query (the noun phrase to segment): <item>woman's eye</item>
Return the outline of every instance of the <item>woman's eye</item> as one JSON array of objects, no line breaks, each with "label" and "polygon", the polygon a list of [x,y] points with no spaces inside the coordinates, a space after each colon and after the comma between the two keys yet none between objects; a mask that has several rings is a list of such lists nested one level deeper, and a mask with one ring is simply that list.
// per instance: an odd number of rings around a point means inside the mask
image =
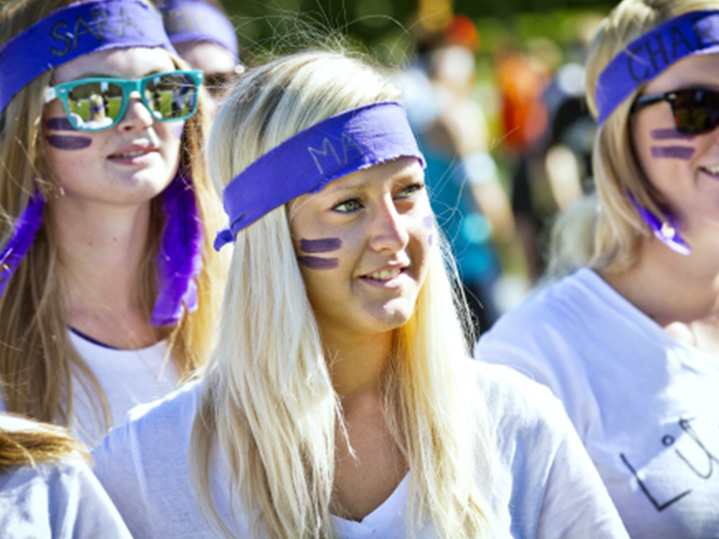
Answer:
[{"label": "woman's eye", "polygon": [[408,186],[404,188],[398,193],[397,198],[408,198],[414,194],[424,189],[425,185],[422,183],[416,183]]},{"label": "woman's eye", "polygon": [[358,199],[349,199],[334,206],[332,211],[337,211],[343,213],[350,213],[358,210],[362,208],[362,205]]}]

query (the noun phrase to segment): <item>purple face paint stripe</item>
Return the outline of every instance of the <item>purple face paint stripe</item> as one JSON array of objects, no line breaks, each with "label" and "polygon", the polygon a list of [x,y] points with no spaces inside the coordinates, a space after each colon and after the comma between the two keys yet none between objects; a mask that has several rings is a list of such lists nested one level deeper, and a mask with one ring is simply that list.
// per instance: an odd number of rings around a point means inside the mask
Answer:
[{"label": "purple face paint stripe", "polygon": [[428,215],[422,219],[422,222],[423,226],[427,229],[433,229],[434,227],[434,220],[432,215]]},{"label": "purple face paint stripe", "polygon": [[431,246],[433,246],[434,240],[434,234],[430,234],[428,238],[428,244]]},{"label": "purple face paint stripe", "polygon": [[306,239],[300,239],[300,249],[306,253],[324,253],[334,251],[340,249],[342,243],[339,238],[323,238],[314,240]]},{"label": "purple face paint stripe", "polygon": [[58,117],[54,118],[51,118],[46,121],[45,126],[48,130],[65,131],[77,131],[66,117]]},{"label": "purple face paint stripe", "polygon": [[58,149],[67,150],[80,150],[89,147],[92,143],[92,139],[87,137],[55,135],[47,135],[46,138],[47,142],[52,146]]},{"label": "purple face paint stripe", "polygon": [[309,256],[299,256],[298,259],[299,263],[311,269],[323,270],[326,269],[332,269],[338,267],[340,261],[336,258],[324,258]]},{"label": "purple face paint stripe", "polygon": [[651,131],[651,137],[655,140],[669,140],[673,139],[682,140],[692,140],[695,136],[681,133],[672,127],[667,129],[657,129]]},{"label": "purple face paint stripe", "polygon": [[691,159],[695,152],[694,148],[679,146],[670,146],[666,147],[651,147],[652,156],[656,158],[669,158],[685,160]]}]

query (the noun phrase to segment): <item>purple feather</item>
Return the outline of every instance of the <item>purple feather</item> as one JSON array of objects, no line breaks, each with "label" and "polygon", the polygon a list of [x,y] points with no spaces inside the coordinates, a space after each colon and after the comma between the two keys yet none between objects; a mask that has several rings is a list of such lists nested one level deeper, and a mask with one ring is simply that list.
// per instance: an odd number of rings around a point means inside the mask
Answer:
[{"label": "purple feather", "polygon": [[15,221],[14,234],[0,254],[0,296],[4,293],[5,288],[14,272],[32,244],[36,234],[43,222],[43,211],[45,200],[37,189],[35,194],[29,199],[26,208]]},{"label": "purple feather", "polygon": [[186,308],[188,312],[193,312],[198,308],[197,287],[195,279],[199,276],[202,266],[203,227],[201,223],[194,191],[189,176],[185,177],[179,170],[177,175],[161,195],[162,206],[165,217],[165,226],[157,259],[159,291],[151,318],[151,323],[155,326],[173,325],[179,322]]},{"label": "purple feather", "polygon": [[676,223],[670,220],[666,223],[662,221],[638,203],[638,202],[631,192],[627,191],[628,198],[637,210],[642,218],[654,233],[655,237],[674,251],[683,255],[689,255],[691,251],[689,244],[682,238],[677,229]]}]

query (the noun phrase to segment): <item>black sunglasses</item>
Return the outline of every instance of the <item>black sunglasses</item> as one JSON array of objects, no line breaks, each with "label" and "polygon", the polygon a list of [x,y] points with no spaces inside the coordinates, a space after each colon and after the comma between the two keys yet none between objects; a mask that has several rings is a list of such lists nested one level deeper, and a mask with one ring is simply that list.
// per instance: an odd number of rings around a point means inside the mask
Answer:
[{"label": "black sunglasses", "polygon": [[715,130],[719,125],[719,90],[700,88],[689,88],[660,94],[645,95],[637,98],[631,110],[635,112],[653,104],[665,101],[669,102],[671,107],[675,126],[678,132],[688,135],[699,135]]}]

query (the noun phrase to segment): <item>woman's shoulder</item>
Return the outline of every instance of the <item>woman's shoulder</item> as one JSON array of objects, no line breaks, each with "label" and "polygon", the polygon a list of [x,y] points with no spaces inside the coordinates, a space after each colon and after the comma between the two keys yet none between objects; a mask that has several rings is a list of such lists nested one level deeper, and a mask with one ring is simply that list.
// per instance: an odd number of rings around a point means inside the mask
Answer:
[{"label": "woman's shoulder", "polygon": [[[481,396],[488,415],[490,429],[487,433],[488,461],[493,465],[486,471],[492,478],[490,501],[499,517],[507,518],[517,536],[574,537],[594,537],[609,538],[626,537],[618,516],[600,479],[561,404],[549,389],[506,366],[476,362],[470,368],[477,388],[476,395]],[[530,513],[536,518],[526,518]]]},{"label": "woman's shoulder", "polygon": [[[92,454],[95,464],[95,473],[135,536],[152,536],[156,525],[155,516],[170,510],[162,505],[171,501],[184,508],[193,491],[188,464],[192,431],[195,412],[200,401],[202,384],[199,380],[188,383],[179,390],[160,400],[136,407],[127,414],[127,423],[111,430]],[[175,493],[171,498],[168,493]]]},{"label": "woman's shoulder", "polygon": [[557,415],[564,417],[565,413],[562,405],[548,387],[533,380],[510,367],[499,364],[487,363],[473,360],[465,367],[479,390],[477,394],[482,396],[486,408],[491,417],[496,421],[511,421],[517,428],[523,424],[535,427],[539,424],[554,424]]},{"label": "woman's shoulder", "polygon": [[144,444],[151,444],[152,440],[165,441],[169,442],[170,439],[189,438],[193,420],[201,395],[202,384],[200,380],[193,380],[185,384],[177,390],[161,398],[148,403],[136,406],[127,413],[124,424],[111,430],[106,438],[115,439],[122,437],[130,437],[142,440]]},{"label": "woman's shoulder", "polygon": [[[63,536],[68,533],[74,537],[89,537],[130,538],[131,536],[117,510],[93,473],[84,457],[74,450],[62,456],[31,465],[14,466],[3,470],[0,476],[0,537],[34,536],[45,530],[48,536]],[[35,423],[17,418],[2,417],[2,428],[8,432],[34,432],[42,435],[43,429]]]},{"label": "woman's shoulder", "polygon": [[523,328],[523,332],[530,331],[535,327],[551,325],[559,319],[565,322],[580,318],[586,313],[591,310],[603,307],[606,295],[610,290],[607,284],[592,270],[588,268],[581,268],[572,274],[562,278],[542,284],[535,288],[521,304],[505,313],[486,335],[518,328]]}]

